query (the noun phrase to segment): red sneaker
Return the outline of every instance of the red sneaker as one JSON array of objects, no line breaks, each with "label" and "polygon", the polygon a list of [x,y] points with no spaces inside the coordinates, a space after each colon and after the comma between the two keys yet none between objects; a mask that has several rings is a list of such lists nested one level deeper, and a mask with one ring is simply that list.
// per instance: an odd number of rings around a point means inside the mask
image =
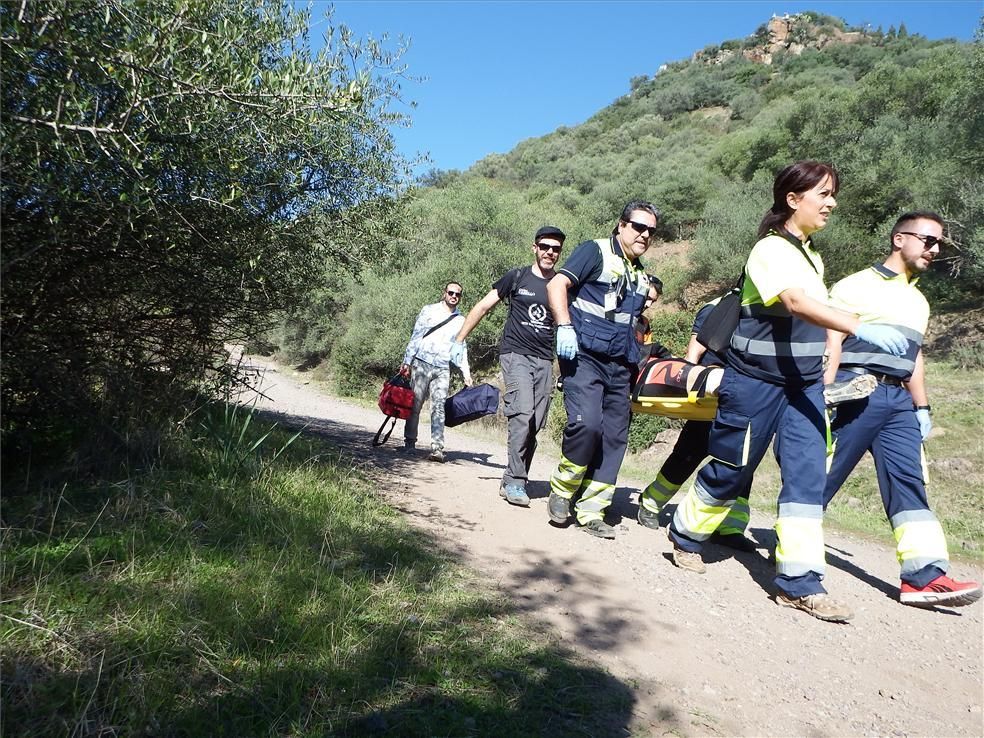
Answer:
[{"label": "red sneaker", "polygon": [[920,590],[905,582],[901,583],[900,600],[903,604],[930,606],[936,605],[957,606],[969,605],[981,598],[984,588],[976,582],[957,582],[942,574]]}]

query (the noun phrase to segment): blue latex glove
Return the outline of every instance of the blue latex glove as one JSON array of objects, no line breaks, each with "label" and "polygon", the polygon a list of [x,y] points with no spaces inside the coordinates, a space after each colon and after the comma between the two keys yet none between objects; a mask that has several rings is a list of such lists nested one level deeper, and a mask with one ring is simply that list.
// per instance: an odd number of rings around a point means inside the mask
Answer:
[{"label": "blue latex glove", "polygon": [[900,357],[905,354],[908,344],[906,338],[895,328],[881,324],[866,324],[862,323],[856,329],[854,335],[860,339],[876,346],[886,352]]},{"label": "blue latex glove", "polygon": [[457,366],[461,367],[466,347],[466,343],[453,340],[451,344],[449,357],[451,362]]},{"label": "blue latex glove", "polygon": [[932,423],[929,410],[925,409],[919,409],[914,412],[919,423],[921,440],[925,441],[929,435],[932,428]]},{"label": "blue latex glove", "polygon": [[557,353],[558,357],[569,360],[576,357],[578,350],[578,346],[576,333],[572,325],[565,325],[557,327],[556,339]]}]

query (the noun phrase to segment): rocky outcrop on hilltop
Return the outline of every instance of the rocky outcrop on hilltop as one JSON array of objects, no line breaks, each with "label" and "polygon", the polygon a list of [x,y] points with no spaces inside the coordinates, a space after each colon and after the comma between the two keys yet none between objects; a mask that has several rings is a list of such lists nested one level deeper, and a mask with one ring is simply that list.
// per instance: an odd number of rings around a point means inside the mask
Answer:
[{"label": "rocky outcrop on hilltop", "polygon": [[791,14],[773,17],[745,40],[726,42],[719,47],[709,47],[695,53],[692,60],[712,64],[719,64],[739,55],[751,61],[769,65],[776,53],[783,52],[798,55],[809,49],[821,50],[833,44],[842,43],[859,43],[869,35],[863,30],[847,30],[842,21],[826,16],[819,16],[809,13]]}]

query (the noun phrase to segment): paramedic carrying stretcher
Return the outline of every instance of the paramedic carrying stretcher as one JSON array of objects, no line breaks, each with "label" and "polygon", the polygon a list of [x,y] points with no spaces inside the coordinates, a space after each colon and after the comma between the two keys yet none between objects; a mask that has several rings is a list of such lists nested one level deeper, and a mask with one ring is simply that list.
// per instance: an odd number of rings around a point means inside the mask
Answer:
[{"label": "paramedic carrying stretcher", "polygon": [[610,237],[581,243],[548,285],[548,299],[556,327],[557,352],[560,363],[568,421],[564,429],[561,460],[550,481],[549,516],[554,523],[567,524],[574,500],[577,523],[589,534],[608,539],[615,538],[615,530],[602,519],[614,493],[617,475],[626,450],[630,415],[630,392],[640,353],[634,326],[644,307],[649,285],[639,258],[649,249],[659,220],[659,211],[649,202],[633,201],[626,205]]}]

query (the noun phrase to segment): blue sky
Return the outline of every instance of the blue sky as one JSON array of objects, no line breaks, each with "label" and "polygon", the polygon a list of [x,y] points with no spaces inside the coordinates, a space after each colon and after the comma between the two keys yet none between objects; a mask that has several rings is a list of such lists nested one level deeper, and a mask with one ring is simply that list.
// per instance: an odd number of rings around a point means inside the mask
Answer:
[{"label": "blue sky", "polygon": [[[431,168],[464,169],[492,152],[505,153],[527,138],[545,135],[562,125],[575,126],[628,91],[631,77],[653,75],[663,63],[684,59],[709,44],[747,36],[773,15],[811,10],[843,18],[851,25],[896,26],[904,22],[907,30],[933,39],[950,37],[971,41],[984,11],[982,0],[927,0],[782,2],[778,0],[645,0],[609,2],[414,0],[335,0],[334,18],[360,37],[390,35],[390,50],[400,35],[411,43],[403,58],[408,74],[423,80],[402,82],[404,99],[418,104],[414,109],[404,105],[393,107],[411,117],[412,127],[394,129],[397,146],[406,158],[428,153],[432,161],[417,168],[418,174]],[[330,3],[314,2],[314,21],[323,16]]]}]

